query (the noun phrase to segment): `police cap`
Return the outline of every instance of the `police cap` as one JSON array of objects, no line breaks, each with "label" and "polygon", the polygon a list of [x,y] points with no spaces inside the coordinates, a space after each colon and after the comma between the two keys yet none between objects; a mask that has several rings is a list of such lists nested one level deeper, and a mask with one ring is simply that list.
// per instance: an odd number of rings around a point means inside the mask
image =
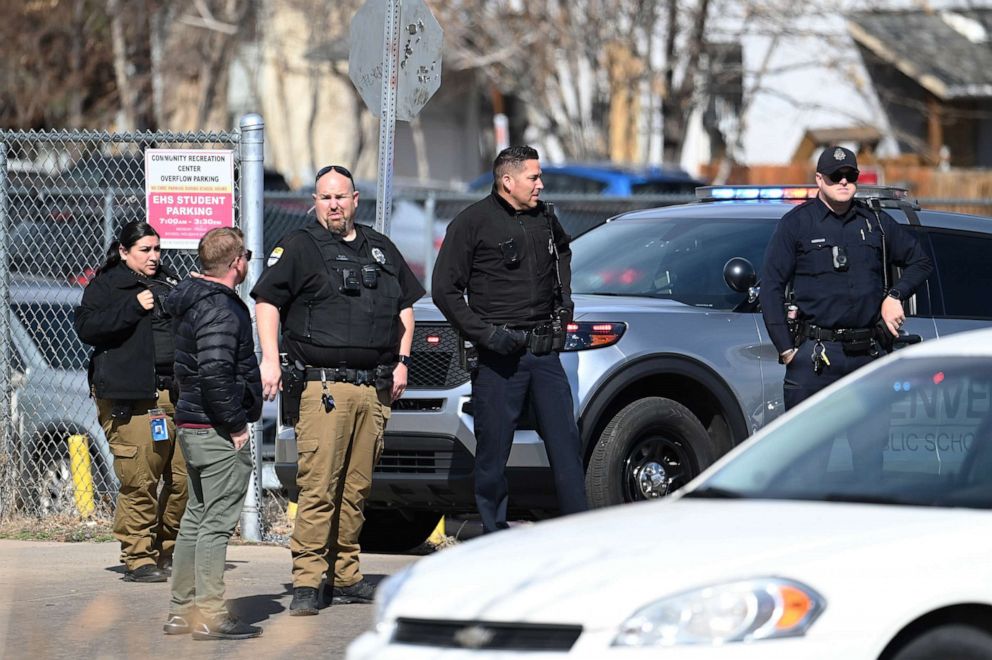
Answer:
[{"label": "police cap", "polygon": [[847,168],[859,172],[855,155],[851,150],[838,146],[829,146],[821,154],[818,161],[816,171],[825,175],[830,175],[843,168]]}]

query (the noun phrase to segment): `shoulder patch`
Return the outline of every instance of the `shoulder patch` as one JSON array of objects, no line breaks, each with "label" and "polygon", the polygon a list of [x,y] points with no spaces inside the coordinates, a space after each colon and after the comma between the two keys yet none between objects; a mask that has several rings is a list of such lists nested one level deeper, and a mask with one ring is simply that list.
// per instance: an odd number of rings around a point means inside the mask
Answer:
[{"label": "shoulder patch", "polygon": [[386,261],[385,255],[381,249],[377,247],[372,247],[371,253],[375,261],[381,265],[385,265]]},{"label": "shoulder patch", "polygon": [[276,264],[281,257],[284,251],[283,247],[276,247],[270,254],[267,261],[267,266],[270,267]]}]

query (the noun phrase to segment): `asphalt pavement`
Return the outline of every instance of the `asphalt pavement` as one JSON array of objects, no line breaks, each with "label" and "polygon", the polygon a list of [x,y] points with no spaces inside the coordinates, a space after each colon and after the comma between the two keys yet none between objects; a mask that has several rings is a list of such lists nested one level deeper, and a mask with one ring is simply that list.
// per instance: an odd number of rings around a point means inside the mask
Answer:
[{"label": "asphalt pavement", "polygon": [[[116,658],[224,658],[242,656],[270,659],[312,657],[342,658],[349,642],[373,625],[373,606],[364,604],[334,605],[311,617],[290,617],[287,612],[291,596],[290,552],[282,546],[237,545],[229,547],[226,577],[227,597],[231,611],[247,622],[264,628],[260,638],[242,641],[194,641],[188,636],[165,636],[161,630],[168,610],[169,584],[137,584],[122,581],[123,567],[118,562],[118,543],[60,543],[0,540],[0,657],[7,659]],[[362,554],[362,570],[375,583],[417,560],[416,556]]]}]

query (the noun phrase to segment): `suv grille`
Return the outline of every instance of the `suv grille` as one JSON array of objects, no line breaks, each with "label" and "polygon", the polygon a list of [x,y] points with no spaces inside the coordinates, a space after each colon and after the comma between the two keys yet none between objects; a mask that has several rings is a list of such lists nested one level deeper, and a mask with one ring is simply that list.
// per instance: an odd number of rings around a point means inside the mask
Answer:
[{"label": "suv grille", "polygon": [[[459,365],[458,334],[450,325],[443,323],[418,323],[415,327],[415,332],[412,351],[412,363],[409,373],[408,389],[451,389],[468,381],[471,376]],[[433,342],[428,342],[429,337]]]},{"label": "suv grille", "polygon": [[582,632],[582,627],[578,625],[508,623],[466,621],[444,621],[400,618],[392,640],[397,643],[445,648],[459,648],[477,650],[552,651],[564,652],[570,650]]}]

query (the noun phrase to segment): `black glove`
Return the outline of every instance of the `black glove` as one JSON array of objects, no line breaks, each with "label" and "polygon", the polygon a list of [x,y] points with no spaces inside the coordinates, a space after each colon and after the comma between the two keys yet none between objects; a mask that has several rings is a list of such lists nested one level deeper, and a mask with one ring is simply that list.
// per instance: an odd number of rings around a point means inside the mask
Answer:
[{"label": "black glove", "polygon": [[484,348],[502,355],[509,355],[517,351],[526,345],[526,335],[523,331],[517,330],[513,330],[496,326],[479,342]]}]

